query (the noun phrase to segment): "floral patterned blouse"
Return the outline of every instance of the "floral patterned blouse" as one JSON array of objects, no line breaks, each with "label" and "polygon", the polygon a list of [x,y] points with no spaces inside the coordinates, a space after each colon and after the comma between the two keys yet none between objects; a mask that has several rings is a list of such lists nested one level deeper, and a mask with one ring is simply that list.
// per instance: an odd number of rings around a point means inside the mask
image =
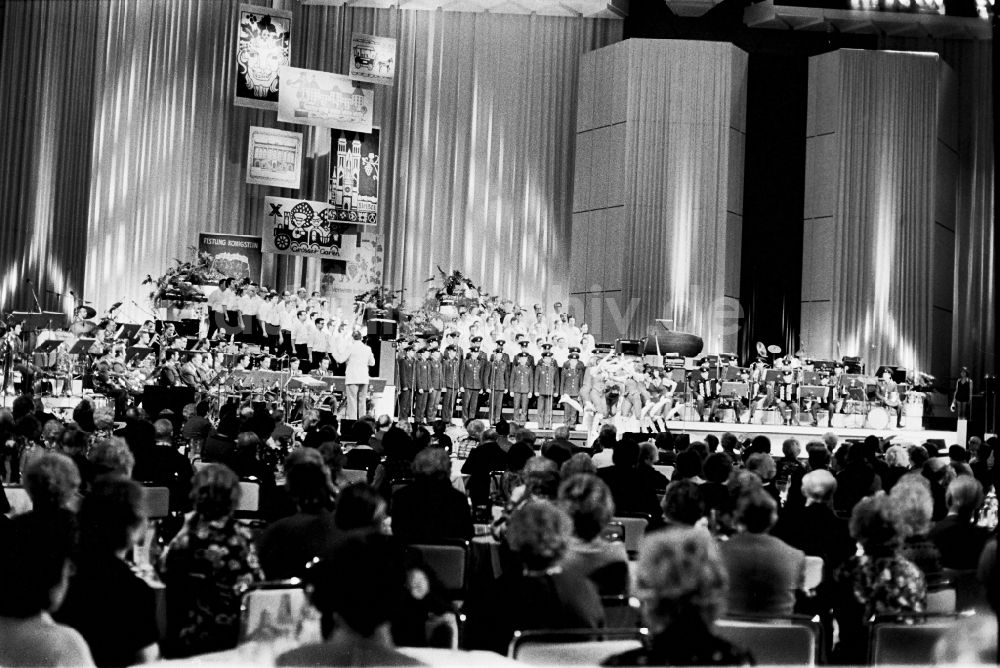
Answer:
[{"label": "floral patterned blouse", "polygon": [[241,596],[247,585],[264,578],[250,533],[232,517],[209,521],[194,513],[187,518],[183,527],[170,543],[162,556],[161,571],[167,586],[172,647],[170,654],[186,656],[236,647],[239,634]]},{"label": "floral patterned blouse", "polygon": [[867,555],[856,556],[847,560],[837,572],[836,580],[838,585],[851,587],[854,599],[864,607],[864,617],[869,618],[873,615],[924,611],[926,603],[926,581],[923,573],[915,564],[898,554],[874,558]]}]

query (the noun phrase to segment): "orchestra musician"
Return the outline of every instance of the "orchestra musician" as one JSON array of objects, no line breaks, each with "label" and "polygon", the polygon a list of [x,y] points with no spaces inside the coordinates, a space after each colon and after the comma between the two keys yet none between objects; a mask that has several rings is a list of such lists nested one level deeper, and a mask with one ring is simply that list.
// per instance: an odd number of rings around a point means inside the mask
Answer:
[{"label": "orchestra musician", "polygon": [[876,396],[883,406],[893,414],[895,418],[893,422],[896,426],[900,426],[901,416],[900,406],[901,402],[897,384],[892,380],[892,373],[890,369],[885,369],[876,384]]},{"label": "orchestra musician", "polygon": [[92,318],[96,316],[97,313],[95,309],[89,306],[81,305],[74,310],[74,317],[69,329],[74,336],[83,337],[91,335],[97,328],[97,324],[93,322]]}]

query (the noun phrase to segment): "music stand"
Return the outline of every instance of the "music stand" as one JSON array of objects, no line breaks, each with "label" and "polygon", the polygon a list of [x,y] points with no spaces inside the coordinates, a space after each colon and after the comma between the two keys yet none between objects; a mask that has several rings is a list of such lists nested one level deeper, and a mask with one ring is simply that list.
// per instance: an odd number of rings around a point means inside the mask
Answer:
[{"label": "music stand", "polygon": [[39,344],[33,351],[34,354],[38,354],[47,355],[55,351],[65,341],[56,339],[50,339]]},{"label": "music stand", "polygon": [[783,370],[777,369],[769,369],[765,371],[765,377],[764,382],[767,383],[772,383],[770,382],[778,383],[782,382],[785,374]]},{"label": "music stand", "polygon": [[825,398],[828,388],[824,386],[803,385],[799,387],[799,395],[800,401],[806,399],[813,399],[822,402]]},{"label": "music stand", "polygon": [[15,312],[10,313],[10,319],[13,324],[22,323],[24,330],[51,328],[60,329],[64,327],[67,318],[65,314],[60,312]]},{"label": "music stand", "polygon": [[726,397],[749,398],[749,384],[742,382],[722,382],[720,395]]},{"label": "music stand", "polygon": [[739,367],[729,366],[725,366],[723,369],[723,380],[729,382],[738,381],[740,377],[743,370]]},{"label": "music stand", "polygon": [[153,348],[141,346],[132,346],[127,348],[125,359],[126,364],[133,363],[140,364],[148,355],[156,353]]},{"label": "music stand", "polygon": [[68,354],[75,355],[88,354],[96,342],[96,338],[78,338],[70,349]]},{"label": "music stand", "polygon": [[115,337],[117,339],[124,339],[130,341],[134,339],[137,333],[141,328],[142,326],[138,324],[121,324],[120,328]]}]

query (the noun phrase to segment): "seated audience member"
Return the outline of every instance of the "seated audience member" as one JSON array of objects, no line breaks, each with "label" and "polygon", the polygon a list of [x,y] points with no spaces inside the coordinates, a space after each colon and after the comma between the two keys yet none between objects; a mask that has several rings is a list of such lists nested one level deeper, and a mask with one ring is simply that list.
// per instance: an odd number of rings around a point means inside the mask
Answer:
[{"label": "seated audience member", "polygon": [[407,543],[431,543],[446,539],[470,539],[474,532],[472,518],[467,497],[452,486],[450,478],[451,464],[446,451],[438,448],[426,448],[418,454],[413,464],[414,481],[405,487],[398,490],[393,499],[391,516],[393,535]]},{"label": "seated audience member", "polygon": [[889,494],[897,522],[897,531],[901,540],[899,551],[901,555],[922,570],[926,579],[937,577],[941,573],[940,552],[928,536],[932,523],[933,502],[927,480],[917,474],[909,474],[900,478]]},{"label": "seated audience member", "polygon": [[310,569],[306,577],[310,600],[321,614],[325,640],[319,643],[308,644],[286,652],[277,658],[277,666],[395,666],[424,664],[396,650],[389,623],[403,605],[407,575],[402,552],[390,537],[374,532],[366,532],[348,537]]},{"label": "seated audience member", "polygon": [[94,480],[107,476],[132,478],[135,459],[125,440],[120,437],[110,437],[100,441],[91,450],[88,456],[91,463],[91,469]]},{"label": "seated audience member", "polygon": [[[193,452],[200,453],[202,446],[212,430],[212,425],[207,416],[210,410],[210,406],[209,402],[204,400],[197,403],[194,408],[194,414],[185,421],[181,429],[181,433],[182,437],[189,440],[191,444]],[[188,410],[185,406],[185,416]]]},{"label": "seated audience member", "polygon": [[463,459],[468,458],[470,452],[482,442],[483,436],[489,427],[484,420],[472,419],[466,425],[466,436],[458,441],[455,454],[459,459]]},{"label": "seated audience member", "polygon": [[650,646],[615,655],[605,660],[603,666],[665,666],[728,665],[753,665],[752,655],[713,634],[714,624],[725,610],[728,578],[715,541],[706,531],[692,528],[673,527],[651,535],[642,542],[637,569],[637,586],[645,620],[652,636]]},{"label": "seated audience member", "polygon": [[505,569],[503,576],[495,583],[493,592],[469,613],[470,624],[474,624],[473,637],[484,647],[505,655],[514,630],[539,629],[597,628],[604,625],[603,609],[595,585],[578,573],[562,568],[560,564],[569,546],[572,524],[565,512],[548,500],[530,499],[511,514],[506,535],[507,544],[523,566],[523,570]]},{"label": "seated audience member", "polygon": [[186,519],[183,527],[170,543],[161,558],[161,572],[170,594],[168,598],[168,646],[164,650],[175,656],[187,656],[233,648],[238,641],[240,601],[243,589],[249,584],[263,579],[254,546],[246,529],[236,521],[233,515],[241,494],[238,477],[230,468],[219,464],[211,464],[195,473],[192,488],[193,513]]},{"label": "seated audience member", "polygon": [[309,561],[327,552],[340,538],[341,532],[335,525],[332,500],[333,486],[321,456],[315,449],[303,448],[293,452],[287,459],[285,467],[286,478],[285,486],[297,510],[295,514],[278,520],[269,526],[258,538],[257,544],[260,563],[264,573],[269,580],[276,580],[302,576]]},{"label": "seated audience member", "polygon": [[576,474],[585,474],[596,475],[597,468],[592,459],[589,455],[583,452],[578,452],[573,455],[560,466],[559,471],[560,479],[565,480]]},{"label": "seated audience member", "polygon": [[862,499],[882,489],[880,480],[874,469],[867,460],[866,449],[864,443],[856,443],[848,447],[846,464],[836,474],[838,486],[834,498],[834,507],[837,512],[845,514],[851,512],[852,508]]},{"label": "seated audience member", "polygon": [[714,513],[716,517],[730,515],[732,511],[728,488],[726,484],[733,471],[733,461],[731,456],[724,451],[711,454],[706,460],[703,467],[706,482],[699,486],[699,491],[704,507],[705,516],[710,516]]},{"label": "seated audience member", "polygon": [[32,511],[37,514],[66,513],[74,510],[79,499],[78,494],[81,483],[81,479],[76,466],[70,458],[62,454],[52,452],[37,456],[24,472],[22,480],[25,489],[32,502]]},{"label": "seated audience member", "polygon": [[[432,426],[433,431],[431,441],[431,446],[443,449],[451,456],[453,448],[453,442],[450,436],[446,432],[449,423],[441,419],[437,419]],[[509,423],[501,421],[506,427],[506,433],[500,436],[505,439],[510,432]],[[498,422],[497,429],[498,434],[500,434],[501,424]],[[509,449],[509,441],[507,441],[507,448],[500,444],[503,449]]]},{"label": "seated audience member", "polygon": [[666,431],[657,433],[654,439],[655,444],[658,451],[658,464],[668,466],[674,466],[676,458],[676,452],[673,434],[668,430]]},{"label": "seated audience member", "polygon": [[519,440],[513,444],[507,454],[505,466],[505,470],[511,472],[520,472],[524,467],[528,460],[536,456],[535,451],[528,442]]},{"label": "seated audience member", "polygon": [[[368,443],[376,452],[380,456],[385,452],[382,444],[382,440],[387,432],[393,427],[393,420],[389,415],[383,414],[377,417],[375,425],[375,430],[368,439]],[[359,438],[357,441],[360,445],[363,441]]]},{"label": "seated audience member", "polygon": [[729,578],[728,611],[735,614],[766,614],[787,615],[793,612],[796,592],[804,585],[805,553],[768,534],[777,519],[777,507],[772,497],[764,490],[752,490],[739,498],[736,507],[735,520],[739,531],[719,547]]},{"label": "seated audience member", "polygon": [[392,427],[384,435],[382,441],[385,458],[376,468],[372,480],[372,485],[388,502],[391,498],[392,486],[398,482],[411,480],[413,475],[412,464],[415,454],[412,438],[402,429],[398,427]]},{"label": "seated audience member", "polygon": [[689,480],[697,484],[701,484],[705,481],[702,477],[703,469],[703,462],[696,451],[690,449],[680,452],[677,456],[675,466],[672,476],[672,481]]},{"label": "seated audience member", "polygon": [[330,441],[322,444],[317,449],[326,467],[331,482],[333,486],[334,494],[338,493],[341,488],[351,484],[351,480],[345,477],[343,473],[346,460],[346,456],[344,452],[343,447],[340,443]]},{"label": "seated audience member", "polygon": [[74,529],[64,516],[55,517],[29,513],[14,518],[3,527],[3,547],[0,551],[0,665],[16,667],[21,666],[94,666],[93,658],[85,640],[78,631],[53,621],[50,615],[62,605],[67,590],[74,539]]},{"label": "seated audience member", "polygon": [[81,489],[86,490],[89,486],[94,476],[91,463],[87,456],[89,446],[87,436],[75,423],[69,423],[61,436],[59,447],[57,451],[71,458],[76,465],[81,478]]},{"label": "seated audience member", "polygon": [[922,445],[912,444],[906,447],[910,460],[910,471],[918,472],[922,471],[923,466],[930,457],[927,448]]},{"label": "seated audience member", "polygon": [[190,509],[190,493],[191,481],[194,472],[189,458],[179,452],[174,445],[172,439],[173,425],[169,420],[161,419],[154,424],[156,440],[153,452],[154,467],[149,481],[153,484],[168,487],[170,494],[170,511],[185,511]]},{"label": "seated audience member", "polygon": [[126,559],[133,546],[141,539],[146,527],[143,490],[137,482],[121,478],[107,478],[96,482],[82,503],[78,515],[80,546],[66,599],[54,619],[78,630],[87,642],[97,666],[127,666],[154,660],[159,657],[155,594],[149,585],[133,573]]},{"label": "seated audience member", "polygon": [[854,543],[850,536],[847,523],[835,515],[832,506],[832,501],[837,485],[836,479],[828,470],[818,470],[807,473],[802,480],[802,493],[805,499],[805,506],[797,511],[783,514],[771,533],[792,547],[802,550],[806,555],[823,557],[825,569],[830,572],[855,552]]},{"label": "seated audience member", "polygon": [[781,507],[781,502],[780,493],[777,487],[776,481],[777,469],[776,465],[770,454],[762,453],[754,453],[746,460],[746,470],[758,476],[761,480],[765,491],[772,496],[779,511]]},{"label": "seated audience member", "polygon": [[959,476],[949,485],[946,496],[948,507],[948,513],[946,517],[935,524],[927,536],[937,545],[941,558],[941,565],[945,568],[964,570],[976,569],[979,557],[989,536],[988,528],[976,526],[974,519],[975,514],[982,505],[984,497],[982,487],[978,480],[969,476]]},{"label": "seated audience member", "polygon": [[873,615],[898,613],[923,612],[926,604],[926,583],[922,570],[899,554],[900,538],[893,503],[883,492],[860,500],[853,510],[850,522],[850,533],[862,550],[862,554],[849,557],[834,574],[834,590],[836,598],[833,611],[840,629],[840,641],[834,653],[834,662],[842,664],[864,664],[867,659],[867,623]]},{"label": "seated audience member", "polygon": [[335,526],[342,531],[348,531],[358,529],[374,529],[385,531],[389,519],[386,501],[374,488],[364,483],[357,483],[344,488],[338,497],[335,513]]},{"label": "seated audience member", "polygon": [[804,506],[804,500],[801,487],[802,480],[807,471],[830,470],[831,454],[826,445],[821,441],[812,441],[806,444],[807,466],[793,473],[789,480],[788,494],[782,511],[794,512]]},{"label": "seated audience member", "polygon": [[885,452],[885,459],[886,467],[885,472],[882,477],[882,484],[883,490],[889,493],[898,480],[909,471],[910,463],[909,452],[903,445],[893,445]]},{"label": "seated audience member", "polygon": [[662,526],[662,512],[656,495],[656,491],[648,481],[640,479],[637,467],[640,446],[633,440],[627,439],[616,444],[614,453],[612,466],[599,468],[597,474],[608,486],[612,493],[617,513],[647,513],[651,518],[651,527]]},{"label": "seated audience member", "polygon": [[937,521],[944,518],[947,513],[947,506],[945,498],[947,488],[957,474],[955,469],[944,457],[934,457],[925,462],[921,470],[922,476],[929,481],[931,495],[933,502],[933,509],[932,520]]},{"label": "seated audience member", "polygon": [[590,579],[602,594],[614,595],[628,592],[628,554],[622,541],[609,542],[601,535],[616,510],[610,491],[605,483],[595,476],[581,473],[566,477],[560,485],[558,493],[558,505],[569,515],[573,525],[573,533],[562,561],[563,568],[574,571]]},{"label": "seated audience member", "polygon": [[[482,434],[482,441],[471,450],[461,469],[462,473],[470,476],[467,483],[467,490],[474,506],[480,506],[489,504],[490,484],[490,474],[494,471],[502,471],[506,469],[507,455],[500,447],[495,440],[495,433],[491,430]],[[494,440],[489,440],[485,434],[492,432]],[[470,429],[474,423],[481,421],[475,420],[470,423]]]},{"label": "seated audience member", "polygon": [[777,467],[776,479],[790,481],[793,476],[797,473],[804,473],[805,468],[799,460],[801,452],[801,446],[797,439],[790,438],[783,441],[782,446],[783,458],[776,463]]},{"label": "seated audience member", "polygon": [[202,461],[223,464],[228,466],[232,464],[236,451],[236,438],[239,432],[239,419],[233,415],[220,418],[219,424],[215,431],[205,439],[201,452]]},{"label": "seated audience member", "polygon": [[699,485],[689,480],[681,480],[670,483],[667,487],[662,502],[663,512],[667,526],[695,526],[705,515],[705,506],[702,494],[703,485]]},{"label": "seated audience member", "polygon": [[597,437],[591,447],[595,464],[599,468],[613,465],[613,455],[617,441],[617,431],[613,424],[604,424],[601,427]]},{"label": "seated audience member", "polygon": [[995,436],[980,444],[978,437],[971,437],[970,442],[970,467],[975,478],[981,483],[984,493],[987,494],[994,489],[994,473],[995,463],[991,468],[991,459],[994,455],[994,446],[997,442]]},{"label": "seated audience member", "polygon": [[231,468],[241,480],[255,479],[259,485],[259,504],[258,511],[265,518],[274,519],[276,515],[276,509],[278,505],[277,488],[274,473],[270,467],[260,459],[263,444],[258,435],[251,431],[244,431],[239,434],[236,440],[236,448],[231,461]]},{"label": "seated audience member", "polygon": [[369,443],[360,440],[357,444],[346,450],[345,457],[344,468],[351,470],[363,470],[367,472],[367,480],[370,484],[374,476],[375,471],[381,461],[381,457],[372,447]]},{"label": "seated audience member", "polygon": [[654,468],[658,461],[659,457],[659,452],[655,444],[651,441],[647,441],[640,444],[640,452],[637,466],[637,470],[644,485],[648,485],[658,492],[665,490],[669,481],[665,476]]}]

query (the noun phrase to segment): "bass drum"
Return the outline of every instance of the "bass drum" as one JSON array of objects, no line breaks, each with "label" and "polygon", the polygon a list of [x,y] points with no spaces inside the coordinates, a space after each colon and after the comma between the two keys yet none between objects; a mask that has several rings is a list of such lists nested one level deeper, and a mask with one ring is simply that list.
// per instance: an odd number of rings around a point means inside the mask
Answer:
[{"label": "bass drum", "polygon": [[832,415],[830,419],[830,427],[834,429],[841,429],[846,428],[848,415],[844,413],[837,412]]},{"label": "bass drum", "polygon": [[732,408],[723,408],[718,411],[717,415],[719,422],[726,423],[737,423],[736,410]]},{"label": "bass drum", "polygon": [[881,430],[888,427],[890,418],[888,410],[883,407],[872,407],[868,413],[865,426],[869,429],[874,429]]},{"label": "bass drum", "polygon": [[783,417],[777,408],[767,408],[757,412],[762,415],[760,424],[772,426],[785,424],[784,423]]}]

